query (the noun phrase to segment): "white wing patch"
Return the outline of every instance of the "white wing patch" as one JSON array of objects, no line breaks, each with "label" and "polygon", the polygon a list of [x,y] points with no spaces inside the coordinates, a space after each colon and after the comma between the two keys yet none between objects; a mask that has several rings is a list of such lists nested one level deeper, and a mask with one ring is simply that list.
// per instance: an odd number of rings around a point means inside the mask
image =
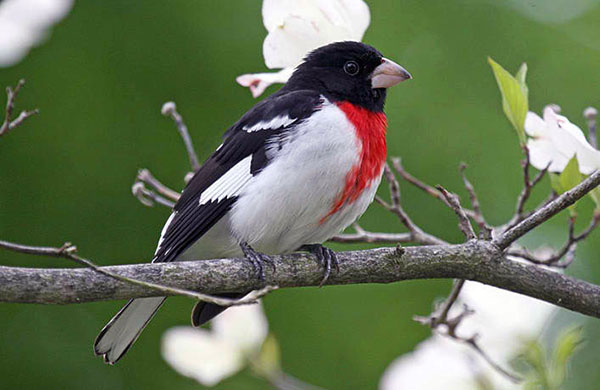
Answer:
[{"label": "white wing patch", "polygon": [[156,256],[157,253],[160,248],[163,241],[166,233],[169,226],[173,220],[176,214],[177,213],[173,212],[168,219],[165,224],[161,232],[157,247],[157,248],[154,255]]},{"label": "white wing patch", "polygon": [[277,116],[267,121],[261,121],[251,126],[244,126],[243,130],[247,132],[254,132],[262,130],[278,129],[283,127],[287,127],[296,121],[296,119],[292,119],[286,115]]},{"label": "white wing patch", "polygon": [[220,201],[225,198],[237,196],[241,191],[242,187],[253,177],[251,173],[251,166],[252,154],[238,163],[217,180],[202,193],[199,202],[200,206],[212,201]]}]

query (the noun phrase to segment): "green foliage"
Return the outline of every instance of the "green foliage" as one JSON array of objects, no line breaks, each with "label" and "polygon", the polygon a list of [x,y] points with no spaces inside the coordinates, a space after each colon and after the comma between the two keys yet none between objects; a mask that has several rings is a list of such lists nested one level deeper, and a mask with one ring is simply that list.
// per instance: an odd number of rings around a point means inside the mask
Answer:
[{"label": "green foliage", "polygon": [[548,372],[548,364],[545,350],[543,346],[540,342],[536,340],[528,345],[523,352],[522,358],[526,364],[530,368],[527,379],[523,386],[524,390],[556,390],[551,387]]},{"label": "green foliage", "polygon": [[561,390],[567,376],[568,367],[571,360],[583,340],[583,333],[581,327],[574,327],[565,330],[559,335],[555,343],[554,348],[549,357],[543,345],[539,341],[535,341],[529,344],[523,352],[522,359],[530,369],[528,373],[526,381],[523,386],[523,390]]},{"label": "green foliage", "polygon": [[600,187],[598,187],[594,189],[589,193],[590,198],[592,199],[596,206],[595,209],[596,212],[600,212]]},{"label": "green foliage", "polygon": [[502,101],[503,109],[507,117],[515,129],[519,138],[521,144],[524,145],[526,141],[524,125],[527,112],[528,112],[528,88],[525,82],[527,71],[527,66],[524,62],[515,76],[513,76],[489,56],[488,61],[492,69],[502,96]]},{"label": "green foliage", "polygon": [[517,73],[515,76],[524,94],[526,100],[528,103],[528,95],[529,91],[528,87],[526,83],[526,79],[528,68],[527,64],[523,62]]},{"label": "green foliage", "polygon": [[552,360],[552,369],[550,372],[552,383],[556,384],[557,388],[563,383],[567,376],[567,371],[569,363],[574,354],[583,341],[583,331],[582,327],[573,327],[562,332],[557,339],[553,353]]},{"label": "green foliage", "polygon": [[[582,181],[583,177],[579,170],[579,164],[575,155],[560,174],[550,174],[550,178],[552,187],[557,193],[561,194],[569,190],[577,185]],[[579,202],[577,202],[568,208],[571,216],[576,216],[576,209]]]}]

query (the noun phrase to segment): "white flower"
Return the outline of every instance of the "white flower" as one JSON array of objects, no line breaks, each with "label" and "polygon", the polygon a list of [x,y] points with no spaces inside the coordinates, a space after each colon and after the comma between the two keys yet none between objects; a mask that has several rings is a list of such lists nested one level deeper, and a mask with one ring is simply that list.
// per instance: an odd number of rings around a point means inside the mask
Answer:
[{"label": "white flower", "polygon": [[475,333],[479,333],[478,344],[495,359],[499,361],[508,361],[518,354],[525,343],[536,339],[541,333],[554,311],[554,306],[546,302],[508,291],[476,282],[466,282],[461,293],[459,303],[463,303],[475,311],[474,315],[465,319],[458,329],[458,334],[467,337]]},{"label": "white flower", "polygon": [[27,54],[31,47],[35,45],[47,36],[47,29],[66,16],[73,4],[73,0],[2,0],[0,4],[0,67],[10,66],[18,62]]},{"label": "white flower", "polygon": [[418,345],[413,352],[399,357],[388,366],[381,379],[379,385],[379,390],[478,390],[479,388],[476,378],[476,368],[471,363],[468,354],[461,349],[459,345],[436,335]]},{"label": "white flower", "polygon": [[549,171],[554,172],[560,172],[564,169],[571,158],[576,155],[579,163],[580,172],[584,174],[590,174],[595,170],[600,168],[600,152],[590,145],[581,129],[570,122],[567,118],[556,113],[551,107],[547,106],[543,113],[543,119],[533,112],[528,112],[525,123],[525,129],[530,138],[527,143],[530,153],[531,164],[538,169],[544,169],[550,164]]},{"label": "white flower", "polygon": [[268,73],[246,74],[235,79],[242,85],[249,87],[254,97],[259,96],[270,85],[274,83],[285,83],[295,68],[309,51],[332,42],[348,40],[360,42],[370,22],[369,8],[363,0],[264,0],[262,9],[263,21],[268,34],[263,44],[263,54],[267,68],[273,69],[284,68],[278,73]]},{"label": "white flower", "polygon": [[268,323],[260,304],[230,307],[211,322],[211,330],[198,329],[187,326],[176,327],[167,330],[163,336],[162,345],[162,356],[179,373],[194,379],[206,386],[213,386],[242,369],[247,363],[249,359],[259,352],[268,332]]},{"label": "white flower", "polygon": [[[456,332],[466,338],[478,333],[478,344],[496,362],[505,368],[511,359],[515,357],[528,342],[538,337],[554,311],[553,306],[538,300],[475,282],[466,282],[455,310],[450,314],[455,316],[462,303],[475,310],[475,314],[464,319]],[[515,390],[520,388],[490,366],[482,357],[467,346],[439,335],[435,335],[419,344],[414,351],[397,358],[386,370],[379,384],[379,390],[461,390],[490,389]]]}]

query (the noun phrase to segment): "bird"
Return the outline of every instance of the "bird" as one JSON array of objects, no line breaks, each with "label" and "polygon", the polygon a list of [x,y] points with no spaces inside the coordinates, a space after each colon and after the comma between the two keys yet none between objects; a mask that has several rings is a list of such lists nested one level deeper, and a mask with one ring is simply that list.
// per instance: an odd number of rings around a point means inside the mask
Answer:
[{"label": "bird", "polygon": [[[385,166],[387,121],[384,111],[387,88],[412,78],[409,72],[371,46],[360,42],[344,41],[329,44],[311,51],[279,90],[253,107],[224,132],[222,143],[194,174],[182,192],[162,230],[152,262],[166,262],[231,257],[243,257],[251,262],[257,278],[264,280],[264,266],[273,264],[270,255],[307,251],[314,254],[323,267],[322,285],[326,282],[331,272],[339,267],[336,254],[322,244],[358,219],[374,199]],[[101,331],[94,343],[94,352],[110,364],[116,363],[129,349],[164,302],[167,297],[147,297],[130,300]],[[209,321],[226,308],[199,301],[192,311],[192,325],[199,326]],[[235,298],[245,295],[247,291],[223,296]]]}]

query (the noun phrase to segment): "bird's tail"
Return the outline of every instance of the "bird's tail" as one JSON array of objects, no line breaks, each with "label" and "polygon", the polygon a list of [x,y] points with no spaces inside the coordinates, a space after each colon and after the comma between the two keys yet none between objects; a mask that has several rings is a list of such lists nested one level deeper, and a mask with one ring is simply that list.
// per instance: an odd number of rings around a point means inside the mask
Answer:
[{"label": "bird's tail", "polygon": [[[209,321],[228,308],[226,307],[200,301],[196,303],[192,312],[192,322],[193,326],[198,327]],[[244,293],[227,293],[215,295],[218,297],[228,298],[233,299],[237,299],[245,296],[248,292]]]},{"label": "bird's tail", "polygon": [[102,355],[106,363],[114,364],[124,355],[139,336],[142,331],[163,303],[166,297],[152,297],[150,298],[141,298],[130,300],[111,320],[102,330],[97,337],[94,344],[94,350],[97,355]]}]

